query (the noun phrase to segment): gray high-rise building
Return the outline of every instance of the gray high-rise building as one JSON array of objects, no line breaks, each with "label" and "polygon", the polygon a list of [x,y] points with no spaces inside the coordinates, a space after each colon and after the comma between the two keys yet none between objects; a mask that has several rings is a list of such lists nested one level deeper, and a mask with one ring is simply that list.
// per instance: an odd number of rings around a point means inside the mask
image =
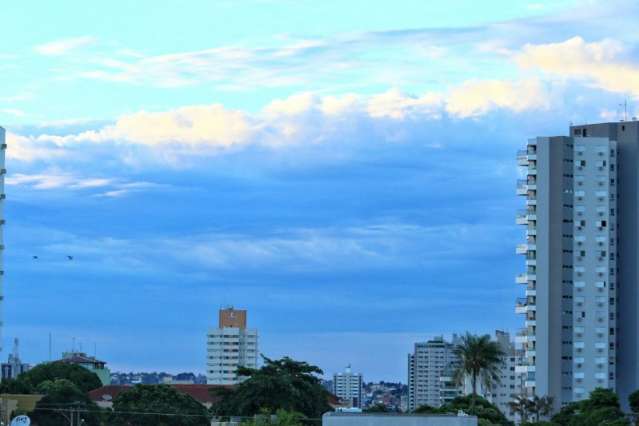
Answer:
[{"label": "gray high-rise building", "polygon": [[637,311],[639,299],[639,205],[639,121],[570,126],[570,136],[542,137],[529,140],[526,150],[518,152],[518,164],[523,167],[526,178],[518,182],[517,193],[526,197],[526,208],[517,214],[517,222],[526,226],[526,242],[517,246],[517,252],[526,256],[526,271],[515,280],[526,286],[525,297],[517,300],[516,312],[524,314],[526,328],[520,339],[524,343],[525,357],[517,371],[526,373],[525,386],[529,394],[554,396],[556,406],[586,398],[593,389],[600,387],[616,390],[624,403],[632,391],[639,389],[639,315]]},{"label": "gray high-rise building", "polygon": [[412,411],[423,405],[438,407],[454,397],[459,393],[451,383],[452,375],[458,359],[454,352],[455,345],[459,342],[454,334],[452,343],[445,341],[443,337],[436,337],[426,342],[414,343],[414,353],[408,355],[408,389],[409,393],[408,404],[408,410]]}]

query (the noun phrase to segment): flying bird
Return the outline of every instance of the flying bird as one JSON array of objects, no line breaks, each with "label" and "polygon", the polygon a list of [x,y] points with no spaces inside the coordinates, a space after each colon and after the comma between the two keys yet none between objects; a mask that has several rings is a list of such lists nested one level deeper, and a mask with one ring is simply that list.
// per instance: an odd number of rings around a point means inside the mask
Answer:
[{"label": "flying bird", "polygon": [[73,256],[67,255],[68,260],[73,260]]},{"label": "flying bird", "polygon": [[36,256],[35,254],[33,257],[34,260],[37,260],[38,258],[37,254]]}]

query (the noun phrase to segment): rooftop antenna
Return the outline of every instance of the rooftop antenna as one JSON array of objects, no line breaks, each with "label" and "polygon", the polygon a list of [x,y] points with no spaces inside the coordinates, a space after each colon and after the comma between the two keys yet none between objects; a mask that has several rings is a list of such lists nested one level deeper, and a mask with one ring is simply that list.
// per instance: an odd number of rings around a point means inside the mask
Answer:
[{"label": "rooftop antenna", "polygon": [[53,360],[52,359],[52,335],[50,331],[49,333],[49,361]]},{"label": "rooftop antenna", "polygon": [[623,120],[621,121],[627,121],[627,98],[625,98],[623,104],[618,105],[621,107],[623,107]]}]

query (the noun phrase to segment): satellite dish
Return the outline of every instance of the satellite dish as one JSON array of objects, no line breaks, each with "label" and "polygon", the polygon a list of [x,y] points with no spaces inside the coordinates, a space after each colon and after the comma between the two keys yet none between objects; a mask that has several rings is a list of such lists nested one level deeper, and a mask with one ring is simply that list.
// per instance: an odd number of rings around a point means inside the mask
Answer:
[{"label": "satellite dish", "polygon": [[14,418],[13,418],[11,422],[10,421],[10,426],[30,426],[31,422],[29,417],[25,415],[20,415]]}]

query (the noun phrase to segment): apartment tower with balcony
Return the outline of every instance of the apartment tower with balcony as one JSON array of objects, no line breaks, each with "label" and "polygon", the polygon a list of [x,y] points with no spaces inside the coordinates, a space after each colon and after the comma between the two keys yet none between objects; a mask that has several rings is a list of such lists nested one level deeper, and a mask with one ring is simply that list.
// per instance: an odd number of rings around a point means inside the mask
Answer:
[{"label": "apartment tower with balcony", "polygon": [[206,366],[207,384],[228,385],[237,384],[244,379],[237,374],[238,367],[257,368],[258,344],[258,335],[256,330],[247,328],[247,310],[237,310],[231,307],[219,310],[219,322],[217,328],[210,329],[207,335],[207,361]]},{"label": "apartment tower with balcony", "polygon": [[6,173],[5,162],[5,155],[7,146],[5,138],[6,136],[4,128],[0,127],[0,352],[2,349],[2,336],[3,322],[2,318],[4,293],[3,291],[4,273],[4,226],[5,222],[4,215],[4,207],[6,195],[5,194],[5,177]]},{"label": "apartment tower with balcony", "polygon": [[524,360],[516,371],[526,374],[525,386],[529,395],[554,396],[557,409],[563,404],[587,398],[590,392],[597,387],[609,388],[618,392],[623,403],[631,392],[639,388],[639,345],[638,341],[639,317],[637,310],[639,299],[638,205],[639,179],[639,121],[572,126],[569,136],[541,137],[529,140],[526,149],[518,153],[518,161],[526,177],[518,182],[517,193],[525,197],[525,209],[517,213],[517,223],[526,226],[526,242],[517,246],[517,252],[525,256],[526,271],[515,280],[525,286],[525,297],[516,301],[516,312],[524,315],[525,327],[518,338],[524,347]]}]

